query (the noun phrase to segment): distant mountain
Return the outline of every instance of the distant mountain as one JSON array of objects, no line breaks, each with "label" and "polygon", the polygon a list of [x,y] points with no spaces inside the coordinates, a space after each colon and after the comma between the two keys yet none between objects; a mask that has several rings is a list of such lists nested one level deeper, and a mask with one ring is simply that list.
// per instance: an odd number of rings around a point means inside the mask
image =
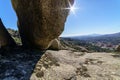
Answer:
[{"label": "distant mountain", "polygon": [[102,35],[100,34],[89,34],[91,35],[86,35],[89,36],[93,37],[100,36]]},{"label": "distant mountain", "polygon": [[112,34],[102,35],[105,37],[120,37],[120,32]]},{"label": "distant mountain", "polygon": [[77,36],[67,37],[70,38],[81,39],[88,38],[101,36],[101,34],[91,34],[87,35]]},{"label": "distant mountain", "polygon": [[84,36],[80,36],[68,37],[75,40],[81,40],[91,44],[99,47],[108,49],[113,50],[120,44],[120,31],[119,33],[109,34],[103,35],[93,36],[95,35],[91,36],[92,35]]},{"label": "distant mountain", "polygon": [[78,36],[68,37],[74,39],[87,40],[92,40],[105,39],[110,39],[110,40],[114,38],[120,38],[120,31],[119,33],[109,34],[102,35],[98,34],[87,35],[83,36]]}]

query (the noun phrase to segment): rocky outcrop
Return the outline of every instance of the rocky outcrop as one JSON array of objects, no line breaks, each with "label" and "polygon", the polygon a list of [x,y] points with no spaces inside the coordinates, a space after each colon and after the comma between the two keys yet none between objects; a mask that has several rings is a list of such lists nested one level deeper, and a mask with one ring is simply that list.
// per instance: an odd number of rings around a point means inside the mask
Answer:
[{"label": "rocky outcrop", "polygon": [[65,10],[64,8],[70,7],[69,3],[73,4],[74,2],[74,0],[12,0],[12,3],[15,10],[17,14],[18,18],[18,26],[20,33],[23,45],[27,46],[41,49],[45,49],[49,47],[49,43],[56,38],[62,33],[64,29],[64,25],[66,21],[66,19],[69,13],[69,10]]},{"label": "rocky outcrop", "polygon": [[120,52],[120,45],[118,45],[117,49],[116,47],[116,52]]},{"label": "rocky outcrop", "polygon": [[56,38],[57,39],[52,40],[50,44],[48,45],[50,45],[49,49],[56,50],[65,49],[61,44],[60,40]]},{"label": "rocky outcrop", "polygon": [[0,47],[7,46],[14,46],[15,44],[14,40],[12,38],[4,26],[0,18]]},{"label": "rocky outcrop", "polygon": [[29,50],[22,48],[22,49],[19,47],[17,47],[12,50],[0,50],[0,80],[120,80],[120,56],[117,55],[112,53],[91,53],[77,52],[69,50],[60,50],[58,51],[48,50],[44,52],[44,51]]},{"label": "rocky outcrop", "polygon": [[108,53],[88,53],[76,52],[65,50],[53,51],[49,50],[43,55],[36,65],[32,75],[31,74],[30,80],[119,80],[120,78],[120,69],[119,62],[120,64],[120,59],[113,58],[111,53],[107,54]]}]

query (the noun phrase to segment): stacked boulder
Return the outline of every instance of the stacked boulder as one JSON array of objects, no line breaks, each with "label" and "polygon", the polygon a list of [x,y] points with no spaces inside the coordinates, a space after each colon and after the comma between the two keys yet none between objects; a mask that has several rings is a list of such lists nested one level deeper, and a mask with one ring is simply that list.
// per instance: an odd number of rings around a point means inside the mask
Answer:
[{"label": "stacked boulder", "polygon": [[[49,48],[51,46],[53,48],[59,49],[59,45],[60,45],[59,41],[57,39],[62,32],[63,32],[65,23],[70,10],[66,10],[65,8],[71,7],[72,4],[73,6],[74,0],[11,0],[12,2],[13,7],[17,15],[18,19],[18,27],[20,34],[23,45],[24,46],[32,48],[45,49]],[[7,31],[2,23],[1,19],[0,21],[0,46],[16,45],[15,44],[15,43],[11,36],[10,35]]]},{"label": "stacked boulder", "polygon": [[12,3],[13,7],[16,12],[18,19],[18,27],[20,34],[23,45],[29,47],[41,49],[46,49],[51,46],[52,41],[54,40],[63,32],[66,19],[69,13],[69,10],[65,10],[64,8],[66,8],[70,7],[70,3],[72,5],[74,2],[74,0],[12,0]]}]

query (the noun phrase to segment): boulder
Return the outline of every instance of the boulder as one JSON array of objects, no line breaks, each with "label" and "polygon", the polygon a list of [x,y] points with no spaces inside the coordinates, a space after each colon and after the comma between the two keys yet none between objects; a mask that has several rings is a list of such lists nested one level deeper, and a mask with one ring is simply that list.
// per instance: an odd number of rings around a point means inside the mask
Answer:
[{"label": "boulder", "polygon": [[14,9],[15,10],[18,17],[18,26],[20,33],[23,45],[35,48],[43,49],[47,49],[50,42],[56,38],[63,32],[66,19],[69,13],[69,10],[65,10],[64,8],[70,7],[69,3],[73,4],[74,2],[74,0],[12,0],[12,4]]},{"label": "boulder", "polygon": [[14,40],[12,38],[6,29],[1,20],[0,18],[0,47],[9,46],[14,46],[15,44]]},{"label": "boulder", "polygon": [[120,46],[119,44],[116,48],[116,52],[120,52]]},{"label": "boulder", "polygon": [[59,39],[55,38],[57,39],[52,40],[50,44],[49,45],[50,47],[48,48],[54,50],[58,50],[62,49],[62,46]]}]

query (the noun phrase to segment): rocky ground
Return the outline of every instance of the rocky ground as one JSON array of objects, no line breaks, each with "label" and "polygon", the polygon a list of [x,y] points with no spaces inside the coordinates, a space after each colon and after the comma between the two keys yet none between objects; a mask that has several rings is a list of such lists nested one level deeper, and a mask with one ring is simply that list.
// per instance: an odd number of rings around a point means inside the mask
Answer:
[{"label": "rocky ground", "polygon": [[8,50],[0,50],[0,80],[120,80],[120,55],[115,54],[111,53],[92,53],[78,52],[67,50],[62,50],[56,51],[50,50],[44,51],[28,50],[23,50],[15,49],[10,51]]}]

